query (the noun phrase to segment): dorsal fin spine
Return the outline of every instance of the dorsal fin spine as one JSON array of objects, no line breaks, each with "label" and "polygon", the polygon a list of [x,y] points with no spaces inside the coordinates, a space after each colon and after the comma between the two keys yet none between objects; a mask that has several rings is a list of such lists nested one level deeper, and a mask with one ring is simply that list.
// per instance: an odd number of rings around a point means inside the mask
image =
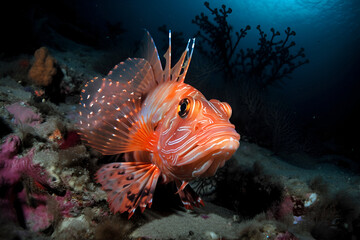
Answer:
[{"label": "dorsal fin spine", "polygon": [[168,53],[169,55],[168,60],[167,69],[169,73],[170,76],[171,66],[171,56],[172,58],[171,53],[172,49],[171,48],[171,30],[169,30],[169,48]]},{"label": "dorsal fin spine", "polygon": [[[193,39],[190,39],[189,40],[185,52],[186,50],[186,54],[187,58],[184,62],[185,62],[185,66],[183,66],[184,68],[183,72],[179,77],[179,82],[184,82],[185,78],[186,75],[191,61],[195,45],[195,38],[191,38]],[[190,44],[191,42],[191,48],[190,50],[189,48]],[[191,41],[192,40],[192,44]]]}]

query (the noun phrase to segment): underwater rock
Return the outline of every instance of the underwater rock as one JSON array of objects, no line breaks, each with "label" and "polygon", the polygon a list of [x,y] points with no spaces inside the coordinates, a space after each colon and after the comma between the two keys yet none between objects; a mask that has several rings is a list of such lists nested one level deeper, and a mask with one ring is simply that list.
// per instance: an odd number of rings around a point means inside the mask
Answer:
[{"label": "underwater rock", "polygon": [[104,215],[98,219],[100,219],[100,220],[95,229],[95,231],[94,236],[95,240],[107,240],[109,239],[116,240],[133,239],[128,236],[131,232],[131,230],[133,230],[135,224],[132,222],[118,216],[108,216]]},{"label": "underwater rock", "polygon": [[[60,133],[66,128],[65,125],[65,123],[60,120],[57,116],[48,116],[45,122],[44,122],[38,126],[37,125],[36,131],[39,136],[45,139],[47,139],[53,142],[51,138],[55,131],[60,131]],[[53,139],[54,141],[56,137],[54,136],[53,135],[54,139]]]},{"label": "underwater rock", "polygon": [[215,239],[219,239],[219,237],[216,233],[211,231],[207,231],[205,234],[206,237],[210,240]]},{"label": "underwater rock", "polygon": [[291,233],[287,231],[284,233],[280,233],[276,236],[274,240],[300,240],[296,237]]},{"label": "underwater rock", "polygon": [[63,150],[57,151],[46,149],[36,152],[34,157],[34,161],[44,167],[48,172],[52,181],[52,185],[59,187],[63,186],[70,187],[73,191],[78,192],[84,192],[90,182],[90,178],[88,169],[82,167],[81,164],[82,159],[88,158],[89,156],[84,145],[79,145]]},{"label": "underwater rock", "polygon": [[[187,239],[190,230],[191,232],[191,239],[219,239],[223,238],[230,239],[236,239],[236,232],[239,225],[232,222],[232,214],[228,212],[222,212],[223,209],[210,203],[206,203],[205,207],[199,210],[201,212],[205,211],[209,217],[205,219],[199,215],[189,212],[176,211],[176,214],[172,214],[168,216],[154,219],[136,229],[130,236],[133,238],[145,237],[151,239]],[[212,212],[217,209],[219,213]]]},{"label": "underwater rock", "polygon": [[261,219],[254,218],[253,220],[246,221],[244,222],[239,226],[238,239],[243,239],[250,240],[254,239],[259,240],[274,239],[281,230],[279,228],[279,224],[276,223],[278,222],[274,222],[264,219],[259,218]]},{"label": "underwater rock", "polygon": [[14,79],[9,76],[0,79],[0,101],[4,103],[9,103],[9,104],[17,102],[27,102],[31,100],[32,94],[24,88]]},{"label": "underwater rock", "polygon": [[88,239],[93,235],[91,225],[92,225],[84,215],[79,215],[78,217],[74,217],[66,218],[62,221],[60,225],[52,235],[53,240],[54,239],[64,240],[73,239],[79,239],[80,235],[82,239]]}]

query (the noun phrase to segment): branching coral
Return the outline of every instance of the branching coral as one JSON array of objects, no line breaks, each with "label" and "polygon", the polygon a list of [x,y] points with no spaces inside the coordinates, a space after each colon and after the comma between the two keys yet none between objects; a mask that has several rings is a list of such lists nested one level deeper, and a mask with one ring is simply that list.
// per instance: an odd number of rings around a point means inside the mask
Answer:
[{"label": "branching coral", "polygon": [[286,38],[282,40],[277,41],[277,37],[281,34],[273,28],[270,29],[271,33],[270,40],[268,35],[262,31],[259,24],[256,28],[259,32],[260,37],[258,44],[259,48],[256,50],[252,49],[240,50],[237,56],[235,63],[236,68],[235,69],[237,75],[244,75],[246,78],[254,80],[257,85],[261,88],[265,88],[276,83],[281,81],[283,78],[287,77],[297,68],[310,61],[308,59],[295,62],[298,58],[305,58],[304,48],[299,49],[296,54],[291,54],[291,49],[296,45],[294,41],[290,41],[290,38],[297,34],[289,27],[285,30]]},{"label": "branching coral", "polygon": [[206,43],[211,47],[211,51],[206,51],[204,47],[200,48],[200,51],[207,56],[215,59],[223,64],[225,79],[231,79],[235,77],[235,73],[233,70],[236,64],[235,57],[236,50],[241,39],[245,37],[250,27],[249,25],[244,28],[241,28],[239,32],[235,32],[236,36],[235,42],[232,37],[233,27],[227,22],[227,17],[232,13],[232,9],[228,7],[228,10],[224,4],[220,9],[214,8],[215,9],[210,8],[209,3],[205,2],[204,4],[214,17],[215,22],[211,22],[208,17],[203,13],[196,16],[194,20],[192,20],[193,23],[199,26],[200,30],[197,35]]},{"label": "branching coral", "polygon": [[33,82],[35,85],[42,86],[48,86],[52,83],[53,79],[53,78],[57,72],[56,64],[56,60],[50,55],[48,49],[45,47],[41,47],[35,51],[34,58],[34,62],[29,71],[28,76]]},{"label": "branching coral", "polygon": [[[293,39],[296,34],[290,27],[286,28],[283,34],[271,27],[269,34],[265,33],[258,24],[256,28],[259,34],[257,46],[253,48],[245,48],[243,40],[251,30],[250,26],[246,26],[235,32],[228,19],[233,10],[223,5],[219,8],[211,8],[209,2],[204,2],[205,7],[211,12],[209,16],[204,13],[196,16],[192,22],[199,27],[198,36],[200,44],[200,52],[209,59],[222,65],[219,72],[220,79],[224,84],[217,84],[223,87],[226,92],[225,100],[231,104],[235,110],[232,118],[243,134],[248,136],[250,140],[278,151],[286,149],[296,150],[301,136],[296,132],[295,121],[290,121],[293,115],[288,111],[281,109],[278,103],[275,108],[275,116],[272,111],[271,100],[266,97],[270,86],[278,86],[284,83],[284,79],[290,77],[294,70],[309,62],[305,55],[303,48],[297,49]],[[202,42],[206,44],[201,46]]]},{"label": "branching coral", "polygon": [[295,61],[300,58],[305,59],[304,49],[302,48],[295,54],[290,53],[296,43],[289,39],[297,34],[288,27],[285,31],[286,36],[284,40],[277,40],[281,33],[272,28],[270,37],[261,30],[260,25],[256,26],[260,36],[258,44],[258,49],[247,48],[238,50],[240,40],[245,37],[250,29],[249,25],[235,32],[235,38],[233,35],[233,27],[228,23],[227,19],[232,10],[224,5],[220,8],[211,8],[207,1],[203,4],[210,12],[213,17],[213,21],[209,20],[209,17],[202,13],[196,16],[192,22],[199,26],[200,30],[197,35],[212,48],[210,51],[202,47],[202,52],[209,57],[223,64],[224,76],[224,81],[233,81],[234,79],[242,81],[246,80],[250,80],[254,82],[262,89],[274,84],[289,76],[292,71],[309,61],[303,60]]}]

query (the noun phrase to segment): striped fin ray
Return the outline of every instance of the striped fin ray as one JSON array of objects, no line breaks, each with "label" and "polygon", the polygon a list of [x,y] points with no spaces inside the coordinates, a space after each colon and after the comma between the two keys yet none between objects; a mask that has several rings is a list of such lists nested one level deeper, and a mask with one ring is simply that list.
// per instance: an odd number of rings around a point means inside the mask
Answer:
[{"label": "striped fin ray", "polygon": [[153,196],[157,182],[160,175],[160,171],[154,164],[139,162],[118,162],[114,163],[108,164],[99,169],[96,175],[97,182],[101,183],[103,190],[107,192],[108,197],[108,201],[110,204],[110,208],[114,213],[118,212],[122,213],[126,211],[129,213],[129,218],[132,216],[138,206],[140,207],[142,212],[145,210],[146,206],[151,207]]},{"label": "striped fin ray", "polygon": [[153,72],[149,63],[143,59],[128,59],[115,66],[113,70],[109,72],[108,76],[104,78],[95,78],[86,83],[82,91],[79,114],[79,125],[81,138],[89,145],[105,155],[110,155],[137,150],[144,150],[145,145],[132,142],[133,136],[141,136],[141,134],[150,134],[148,129],[143,126],[147,126],[139,116],[142,98],[152,86],[154,82]]},{"label": "striped fin ray", "polygon": [[205,206],[203,201],[197,193],[188,185],[186,183],[185,187],[183,182],[183,184],[178,180],[176,180],[176,185],[178,189],[178,193],[183,204],[186,209],[192,209],[195,207]]}]

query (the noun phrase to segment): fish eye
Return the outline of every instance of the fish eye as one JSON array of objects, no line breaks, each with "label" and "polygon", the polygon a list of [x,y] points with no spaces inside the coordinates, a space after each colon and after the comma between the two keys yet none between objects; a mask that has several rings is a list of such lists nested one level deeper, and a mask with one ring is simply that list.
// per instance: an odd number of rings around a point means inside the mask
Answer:
[{"label": "fish eye", "polygon": [[190,109],[190,100],[187,98],[182,99],[179,103],[178,108],[178,113],[181,118],[185,118],[188,114]]}]

